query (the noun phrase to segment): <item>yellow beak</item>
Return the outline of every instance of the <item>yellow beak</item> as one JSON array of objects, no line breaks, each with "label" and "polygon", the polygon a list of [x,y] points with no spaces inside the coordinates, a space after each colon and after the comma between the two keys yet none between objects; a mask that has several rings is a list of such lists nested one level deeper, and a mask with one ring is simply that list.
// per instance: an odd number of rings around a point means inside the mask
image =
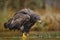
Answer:
[{"label": "yellow beak", "polygon": [[39,20],[37,22],[41,23],[43,21]]}]

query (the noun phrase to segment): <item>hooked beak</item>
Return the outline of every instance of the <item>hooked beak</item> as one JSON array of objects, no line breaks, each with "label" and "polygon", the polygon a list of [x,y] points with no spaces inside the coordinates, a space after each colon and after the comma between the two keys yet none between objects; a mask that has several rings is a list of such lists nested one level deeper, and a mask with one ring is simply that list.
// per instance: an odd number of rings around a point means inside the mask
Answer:
[{"label": "hooked beak", "polygon": [[41,23],[42,23],[42,20],[39,20],[36,22]]}]

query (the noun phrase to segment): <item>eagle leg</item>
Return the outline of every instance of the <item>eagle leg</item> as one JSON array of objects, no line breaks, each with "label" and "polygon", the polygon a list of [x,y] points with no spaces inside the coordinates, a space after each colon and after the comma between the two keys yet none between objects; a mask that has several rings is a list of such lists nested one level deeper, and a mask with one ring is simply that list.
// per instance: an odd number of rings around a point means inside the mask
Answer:
[{"label": "eagle leg", "polygon": [[27,38],[27,37],[26,33],[23,33],[22,38],[22,40],[26,40]]}]

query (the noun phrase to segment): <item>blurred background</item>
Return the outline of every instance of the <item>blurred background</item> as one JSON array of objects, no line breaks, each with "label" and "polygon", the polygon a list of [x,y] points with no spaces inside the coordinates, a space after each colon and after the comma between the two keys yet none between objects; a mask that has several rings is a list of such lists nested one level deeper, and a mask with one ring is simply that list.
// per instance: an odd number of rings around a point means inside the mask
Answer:
[{"label": "blurred background", "polygon": [[[42,37],[45,37],[45,36],[47,37],[50,37],[50,33],[53,37],[56,37],[57,36],[58,39],[60,37],[60,0],[0,0],[0,37],[6,37],[7,36],[8,37],[8,36],[14,36],[14,37],[16,36],[19,37],[20,33],[19,31],[14,32],[14,31],[10,31],[9,30],[4,28],[4,25],[3,24],[4,24],[4,22],[5,22],[14,15],[14,13],[24,8],[29,8],[37,12],[38,15],[40,15],[41,18],[42,20],[42,23],[41,24],[36,23],[32,28],[30,33],[32,34],[36,33],[36,36],[37,34],[41,34],[39,37],[41,37],[41,35],[42,35]],[[44,34],[42,34],[43,32]],[[48,36],[46,36],[47,34]],[[54,35],[53,34],[54,34]],[[2,39],[2,38],[1,39]]]}]

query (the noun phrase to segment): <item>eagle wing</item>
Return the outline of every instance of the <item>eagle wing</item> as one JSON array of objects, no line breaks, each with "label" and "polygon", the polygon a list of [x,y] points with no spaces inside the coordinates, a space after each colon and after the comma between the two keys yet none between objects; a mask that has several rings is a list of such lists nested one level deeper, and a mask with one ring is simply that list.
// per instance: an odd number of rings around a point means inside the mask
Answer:
[{"label": "eagle wing", "polygon": [[20,13],[15,15],[14,15],[13,19],[13,23],[20,26],[24,25],[24,24],[30,20],[30,16],[26,14],[22,14]]}]

